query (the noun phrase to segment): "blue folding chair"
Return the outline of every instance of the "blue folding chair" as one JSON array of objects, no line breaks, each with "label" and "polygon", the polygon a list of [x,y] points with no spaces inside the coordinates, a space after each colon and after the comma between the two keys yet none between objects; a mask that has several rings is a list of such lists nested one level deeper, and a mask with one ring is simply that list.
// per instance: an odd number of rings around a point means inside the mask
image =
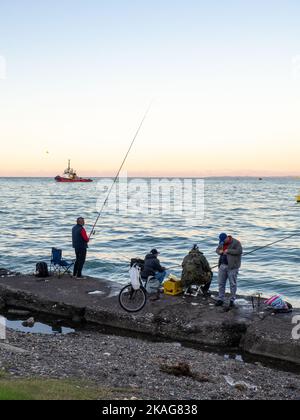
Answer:
[{"label": "blue folding chair", "polygon": [[62,250],[56,248],[52,248],[52,251],[50,269],[51,273],[56,274],[57,272],[59,279],[62,275],[67,274],[72,274],[71,269],[74,265],[74,261],[71,262],[66,260],[62,258]]}]

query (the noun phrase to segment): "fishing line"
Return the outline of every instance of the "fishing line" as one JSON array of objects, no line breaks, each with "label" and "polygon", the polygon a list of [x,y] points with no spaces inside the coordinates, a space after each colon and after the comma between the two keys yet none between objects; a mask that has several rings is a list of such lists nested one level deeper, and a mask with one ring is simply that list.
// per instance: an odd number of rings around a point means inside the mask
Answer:
[{"label": "fishing line", "polygon": [[[289,236],[273,242],[264,246],[259,247],[249,252],[245,253],[241,256],[244,256],[242,257],[250,255],[258,251],[269,247],[273,245],[284,241],[291,238],[299,235],[299,233],[294,233],[296,234],[289,235]],[[131,257],[123,255],[119,253],[115,254],[119,256],[120,256],[124,259],[124,263],[126,259],[126,261],[130,261]],[[178,264],[167,268],[167,271],[169,271],[176,268],[182,267],[182,264]],[[218,264],[214,266],[213,265],[212,270],[218,267],[219,266]]]},{"label": "fishing line", "polygon": [[[296,236],[299,236],[299,232],[298,232],[281,239],[268,244],[264,246],[259,247],[249,252],[245,253],[242,254],[243,257],[246,256],[250,255],[260,250],[264,249],[281,242],[286,241],[286,240]],[[169,268],[168,270],[176,268],[181,267],[181,265],[177,265]],[[218,267],[220,265],[217,265],[212,267],[212,270]]]},{"label": "fishing line", "polygon": [[95,229],[102,214],[108,202],[110,196],[112,192],[113,188],[116,183],[118,179],[122,169],[128,157],[137,137],[138,137],[139,133],[148,114],[151,108],[152,104],[152,102],[151,101],[150,105],[147,110],[143,117],[141,122],[131,143],[129,148],[116,175],[109,191],[100,211],[99,212],[97,217],[90,234],[89,237],[90,239],[93,234],[95,234]]},{"label": "fishing line", "polygon": [[291,235],[282,239],[276,241],[264,246],[259,247],[251,251],[244,254],[243,255],[243,256],[247,256],[260,250],[270,247],[275,244],[279,243],[291,238],[299,235],[299,233],[295,233]]},{"label": "fishing line", "polygon": [[[281,242],[286,241],[286,240],[299,235],[299,233],[295,233],[293,234],[281,239],[268,244],[267,245],[256,248],[253,250],[249,252],[245,253],[242,254],[243,257],[246,256],[250,255],[260,250],[265,249],[271,247],[271,246]],[[212,267],[212,269],[216,268],[220,265],[215,265],[217,266]]]}]

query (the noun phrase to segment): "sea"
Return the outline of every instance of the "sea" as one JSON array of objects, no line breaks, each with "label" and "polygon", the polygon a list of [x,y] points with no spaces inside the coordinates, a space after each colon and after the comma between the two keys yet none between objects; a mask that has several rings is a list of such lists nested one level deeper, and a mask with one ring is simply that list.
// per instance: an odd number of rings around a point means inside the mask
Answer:
[{"label": "sea", "polygon": [[[246,294],[262,293],[266,298],[279,293],[294,304],[300,305],[300,277],[298,272],[300,260],[299,243],[300,207],[295,198],[300,188],[300,178],[226,178],[186,179],[122,179],[112,191],[107,205],[103,205],[112,184],[112,179],[100,178],[89,184],[80,183],[64,184],[57,183],[51,178],[0,178],[1,201],[0,206],[1,227],[0,248],[0,267],[24,273],[33,273],[37,262],[44,261],[50,264],[52,247],[61,248],[65,259],[72,260],[74,256],[71,240],[71,230],[79,216],[85,217],[86,227],[89,234],[99,212],[101,214],[90,243],[85,270],[86,275],[125,284],[129,281],[129,264],[131,258],[143,257],[153,248],[159,249],[161,263],[173,274],[180,276],[182,261],[194,244],[198,245],[213,267],[217,265],[218,259],[216,253],[219,234],[225,232],[240,240],[246,253],[262,247],[266,247],[244,257],[239,279],[239,293]],[[212,289],[217,289],[217,269],[213,269],[215,273]],[[272,246],[267,245],[282,240]]]}]

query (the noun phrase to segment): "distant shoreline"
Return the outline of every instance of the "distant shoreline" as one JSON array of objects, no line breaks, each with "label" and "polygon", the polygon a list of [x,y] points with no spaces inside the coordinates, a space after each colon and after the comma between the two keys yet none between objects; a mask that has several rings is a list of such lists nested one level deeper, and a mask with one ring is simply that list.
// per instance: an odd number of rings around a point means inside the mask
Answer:
[{"label": "distant shoreline", "polygon": [[[252,176],[254,175],[246,176],[239,175],[233,176],[235,175],[227,176],[204,176],[198,175],[200,176],[179,175],[167,176],[163,175],[159,176],[155,175],[156,176],[147,176],[137,175],[135,176],[128,176],[128,179],[134,179],[138,178],[145,179],[172,179],[176,178],[183,179],[263,179],[261,180],[268,179],[290,179],[295,180],[300,179],[300,175],[291,175],[283,176],[279,175],[269,176]],[[0,180],[7,179],[37,179],[54,180],[54,177],[50,176],[0,176]],[[97,176],[89,175],[91,178],[98,179],[114,178],[115,175],[109,175]]]}]

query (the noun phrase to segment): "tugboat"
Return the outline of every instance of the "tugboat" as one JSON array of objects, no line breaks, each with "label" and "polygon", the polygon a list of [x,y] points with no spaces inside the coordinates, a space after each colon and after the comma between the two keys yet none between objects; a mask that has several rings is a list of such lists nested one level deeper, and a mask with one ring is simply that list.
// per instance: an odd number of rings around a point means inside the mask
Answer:
[{"label": "tugboat", "polygon": [[68,167],[64,172],[63,176],[56,176],[54,181],[68,183],[73,182],[71,183],[78,182],[76,183],[81,182],[85,183],[89,182],[93,182],[93,180],[91,179],[78,177],[76,172],[70,165],[71,161],[69,159],[68,162]]}]

